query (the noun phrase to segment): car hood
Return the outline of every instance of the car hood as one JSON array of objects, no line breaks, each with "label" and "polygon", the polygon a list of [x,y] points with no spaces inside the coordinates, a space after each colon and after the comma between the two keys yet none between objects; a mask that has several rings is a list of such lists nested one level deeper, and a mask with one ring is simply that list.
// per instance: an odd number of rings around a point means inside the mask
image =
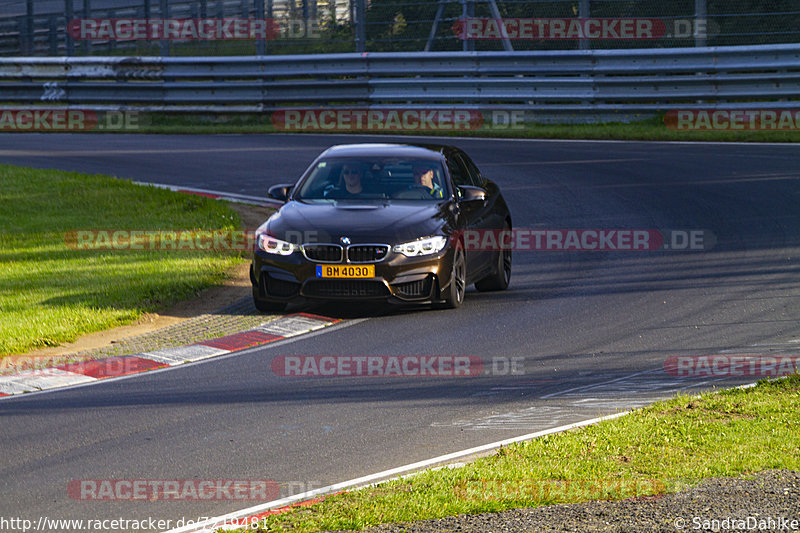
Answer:
[{"label": "car hood", "polygon": [[378,203],[318,203],[291,201],[285,205],[266,222],[267,230],[274,237],[296,243],[307,243],[316,242],[339,243],[341,238],[346,237],[353,243],[377,243],[396,244],[443,233],[449,233],[447,203],[382,202]]}]

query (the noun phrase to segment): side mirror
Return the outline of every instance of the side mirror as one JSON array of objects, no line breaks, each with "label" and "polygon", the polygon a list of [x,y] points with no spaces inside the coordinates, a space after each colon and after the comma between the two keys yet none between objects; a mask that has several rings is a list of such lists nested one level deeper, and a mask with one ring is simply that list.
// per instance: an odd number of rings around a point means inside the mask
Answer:
[{"label": "side mirror", "polygon": [[470,186],[458,186],[460,201],[464,202],[479,201],[486,201],[486,191],[480,187]]},{"label": "side mirror", "polygon": [[294,186],[294,184],[279,184],[273,186],[269,188],[268,193],[269,197],[280,201],[287,202],[290,192]]}]

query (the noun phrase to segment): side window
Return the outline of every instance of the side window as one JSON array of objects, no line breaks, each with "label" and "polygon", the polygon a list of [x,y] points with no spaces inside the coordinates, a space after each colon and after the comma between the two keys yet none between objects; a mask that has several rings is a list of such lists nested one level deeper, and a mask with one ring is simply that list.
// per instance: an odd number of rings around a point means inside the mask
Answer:
[{"label": "side window", "polygon": [[473,184],[466,169],[464,167],[462,162],[453,155],[447,157],[447,162],[448,168],[454,183],[456,186],[469,185]]},{"label": "side window", "polygon": [[477,167],[474,163],[466,154],[462,154],[461,157],[463,160],[468,171],[473,185],[477,186],[482,187],[484,182],[484,178]]}]

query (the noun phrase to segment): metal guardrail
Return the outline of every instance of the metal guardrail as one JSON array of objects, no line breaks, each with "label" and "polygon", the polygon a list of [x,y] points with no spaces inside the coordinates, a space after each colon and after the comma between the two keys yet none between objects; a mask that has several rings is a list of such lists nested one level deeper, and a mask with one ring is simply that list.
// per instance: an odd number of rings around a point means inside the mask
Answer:
[{"label": "metal guardrail", "polygon": [[79,107],[86,109],[134,109],[171,112],[211,110],[236,112],[263,111],[293,107],[358,107],[495,108],[553,112],[583,112],[604,111],[649,112],[674,108],[751,107],[756,100],[760,107],[787,108],[800,106],[800,44],[741,47],[515,52],[470,52],[341,54],[286,56],[172,58],[146,57],[0,58],[0,105],[40,104]]}]

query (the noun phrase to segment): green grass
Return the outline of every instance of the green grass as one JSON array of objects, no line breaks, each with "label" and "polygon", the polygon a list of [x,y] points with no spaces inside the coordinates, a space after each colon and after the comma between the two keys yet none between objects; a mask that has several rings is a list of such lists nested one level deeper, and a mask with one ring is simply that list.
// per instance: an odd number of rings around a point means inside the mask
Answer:
[{"label": "green grass", "polygon": [[232,229],[239,228],[239,216],[222,203],[212,200],[134,184],[105,176],[23,168],[0,165],[0,356],[72,341],[80,335],[132,322],[146,312],[157,311],[179,300],[194,296],[201,290],[224,280],[228,271],[243,258],[235,254],[211,252],[73,250],[66,245],[65,236],[72,229]]},{"label": "green grass", "polygon": [[619,499],[675,491],[695,484],[705,478],[742,476],[769,469],[799,469],[800,459],[800,376],[795,375],[785,379],[761,382],[754,388],[707,393],[699,397],[682,397],[658,403],[625,416],[583,428],[505,447],[491,456],[479,459],[461,468],[427,471],[412,477],[390,481],[375,487],[332,496],[316,504],[294,508],[283,514],[267,517],[259,531],[290,531],[295,532],[360,529],[381,523],[391,523],[596,499]]},{"label": "green grass", "polygon": [[[404,133],[417,135],[509,138],[591,139],[669,141],[774,142],[800,142],[800,131],[676,131],[665,126],[663,115],[632,123],[614,122],[598,124],[530,124],[518,129],[503,129],[485,125],[475,130],[450,132],[409,131]],[[215,115],[148,114],[140,119],[141,126],[137,131],[141,133],[195,134],[234,133],[284,133],[273,126],[269,114]],[[383,134],[375,131],[354,132],[354,133]],[[307,133],[325,133],[325,131],[310,131]],[[389,134],[401,134],[404,132],[385,132]]]}]

